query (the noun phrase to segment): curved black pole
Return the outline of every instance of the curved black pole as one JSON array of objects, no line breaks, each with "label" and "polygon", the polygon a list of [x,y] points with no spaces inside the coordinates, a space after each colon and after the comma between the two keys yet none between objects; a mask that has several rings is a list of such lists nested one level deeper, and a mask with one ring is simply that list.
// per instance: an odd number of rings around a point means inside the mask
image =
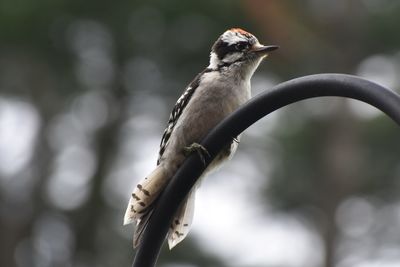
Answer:
[{"label": "curved black pole", "polygon": [[[385,113],[400,125],[400,96],[392,91],[369,81],[353,76],[341,74],[317,74],[294,79],[280,84],[268,91],[258,95],[229,116],[214,128],[201,143],[210,153],[211,158],[207,159],[206,166],[210,163],[215,155],[236,136],[261,118],[282,107],[301,100],[324,96],[335,96],[351,98],[362,101],[376,107]],[[183,164],[161,195],[143,237],[141,244],[138,249],[132,267],[153,267],[156,263],[160,249],[167,233],[170,222],[179,205],[206,167],[194,153]]]}]

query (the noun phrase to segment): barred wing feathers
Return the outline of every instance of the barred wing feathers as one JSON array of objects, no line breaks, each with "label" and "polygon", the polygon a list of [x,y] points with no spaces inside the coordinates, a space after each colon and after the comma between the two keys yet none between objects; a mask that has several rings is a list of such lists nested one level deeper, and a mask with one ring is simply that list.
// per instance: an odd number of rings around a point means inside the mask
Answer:
[{"label": "barred wing feathers", "polygon": [[168,144],[169,139],[179,118],[187,104],[188,104],[193,94],[199,85],[201,77],[204,73],[212,71],[212,69],[206,68],[205,70],[198,74],[185,90],[184,92],[177,101],[170,115],[166,129],[165,129],[161,140],[158,160],[157,161],[157,165],[159,165],[162,156]]}]

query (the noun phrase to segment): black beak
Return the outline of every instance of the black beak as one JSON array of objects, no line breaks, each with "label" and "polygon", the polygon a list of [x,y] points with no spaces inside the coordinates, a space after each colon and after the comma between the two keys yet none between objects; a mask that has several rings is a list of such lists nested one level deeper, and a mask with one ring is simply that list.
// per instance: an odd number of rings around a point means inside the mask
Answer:
[{"label": "black beak", "polygon": [[280,46],[272,45],[265,46],[263,45],[259,45],[257,46],[253,46],[251,49],[251,51],[256,53],[258,54],[262,54],[264,55],[270,52],[278,49],[279,47]]}]

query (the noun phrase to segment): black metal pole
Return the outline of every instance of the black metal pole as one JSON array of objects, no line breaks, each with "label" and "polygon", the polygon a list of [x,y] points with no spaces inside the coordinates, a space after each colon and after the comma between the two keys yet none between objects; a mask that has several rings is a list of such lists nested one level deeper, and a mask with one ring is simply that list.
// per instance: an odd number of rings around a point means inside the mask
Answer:
[{"label": "black metal pole", "polygon": [[369,81],[353,76],[341,74],[317,74],[294,79],[280,84],[268,91],[256,96],[216,126],[201,143],[208,151],[211,156],[204,165],[195,153],[186,160],[161,195],[143,237],[141,244],[138,249],[132,267],[151,267],[155,266],[160,250],[168,230],[170,222],[179,205],[199,177],[218,152],[235,137],[261,118],[278,109],[292,103],[306,99],[325,96],[335,96],[351,98],[365,102],[379,109],[385,113],[400,125],[400,96],[392,91]]}]

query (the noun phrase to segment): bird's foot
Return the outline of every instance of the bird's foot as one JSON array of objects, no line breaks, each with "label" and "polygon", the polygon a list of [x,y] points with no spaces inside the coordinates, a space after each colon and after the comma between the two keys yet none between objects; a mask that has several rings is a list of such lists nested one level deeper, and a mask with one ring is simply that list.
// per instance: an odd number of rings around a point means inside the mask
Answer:
[{"label": "bird's foot", "polygon": [[211,156],[205,147],[197,143],[192,143],[191,145],[183,148],[183,149],[185,156],[189,156],[192,152],[197,152],[200,158],[204,165],[206,164],[205,157],[205,156],[210,157],[212,157]]}]

